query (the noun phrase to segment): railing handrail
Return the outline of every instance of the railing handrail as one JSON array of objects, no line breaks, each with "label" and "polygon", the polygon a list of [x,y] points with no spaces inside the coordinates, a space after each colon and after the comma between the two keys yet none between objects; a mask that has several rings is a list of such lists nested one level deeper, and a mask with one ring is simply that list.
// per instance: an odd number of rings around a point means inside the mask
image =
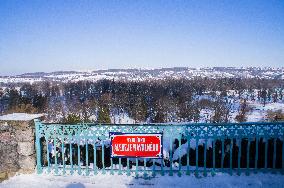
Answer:
[{"label": "railing handrail", "polygon": [[98,126],[229,126],[238,125],[242,126],[261,125],[277,125],[282,124],[284,127],[284,121],[278,121],[274,122],[247,122],[237,123],[239,122],[233,123],[144,123],[126,124],[116,124],[98,123],[83,123],[85,122],[75,124],[65,123],[57,123],[41,122],[42,124],[49,125],[59,125],[57,126],[64,125],[79,125]]}]

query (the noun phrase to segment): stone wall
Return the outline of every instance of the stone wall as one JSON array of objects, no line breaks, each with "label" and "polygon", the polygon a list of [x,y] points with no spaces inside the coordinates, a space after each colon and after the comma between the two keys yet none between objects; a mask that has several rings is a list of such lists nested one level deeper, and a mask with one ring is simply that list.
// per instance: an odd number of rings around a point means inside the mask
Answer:
[{"label": "stone wall", "polygon": [[26,173],[30,173],[34,172],[36,164],[35,144],[34,141],[35,140],[34,131],[35,126],[33,121],[0,121],[0,181],[9,177],[15,175],[16,172]]}]

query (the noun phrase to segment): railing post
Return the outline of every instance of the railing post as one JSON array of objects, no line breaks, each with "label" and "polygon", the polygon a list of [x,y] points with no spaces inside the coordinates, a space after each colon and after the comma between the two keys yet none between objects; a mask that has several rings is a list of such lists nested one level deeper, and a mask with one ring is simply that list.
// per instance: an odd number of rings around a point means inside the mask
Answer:
[{"label": "railing post", "polygon": [[73,175],[74,171],[73,164],[73,154],[72,150],[73,146],[72,148],[72,143],[69,139],[69,151],[70,155],[69,153],[70,157],[70,163],[71,173],[70,171],[71,175]]},{"label": "railing post", "polygon": [[130,165],[129,158],[127,158],[127,176],[130,176]]},{"label": "railing post", "polygon": [[241,157],[242,143],[242,138],[239,138],[238,141],[238,173],[236,174],[240,175],[241,173],[241,168],[240,170],[241,166]]},{"label": "railing post", "polygon": [[94,174],[95,176],[98,172],[97,171],[97,158],[96,154],[97,150],[96,146],[96,142],[94,140],[93,147],[94,157],[93,164],[93,168]]},{"label": "railing post", "polygon": [[110,159],[111,163],[111,169],[110,174],[113,175],[114,174],[113,163],[113,158]]},{"label": "railing post", "polygon": [[274,138],[273,141],[273,172],[275,170],[276,166],[276,156],[277,150],[276,152],[277,148],[276,146],[277,142],[277,138]]},{"label": "railing post", "polygon": [[229,139],[231,140],[230,145],[230,174],[231,176],[233,171],[232,170],[232,161],[233,155],[232,157],[233,143],[233,138]]},{"label": "railing post", "polygon": [[104,150],[105,152],[104,146],[104,142],[103,140],[101,145],[102,147],[102,168],[103,166],[102,170],[102,174],[106,174],[105,167],[105,161],[104,156],[105,158]]},{"label": "railing post", "polygon": [[62,146],[61,144],[62,157],[60,158],[62,158],[63,170],[63,174],[67,173],[66,172],[65,165],[66,167],[65,162],[65,153],[64,149],[65,151],[64,144],[64,138],[62,138],[62,144],[61,142]]},{"label": "railing post", "polygon": [[138,177],[138,158],[136,158],[136,162],[135,167],[136,165],[135,171],[135,175],[137,179]]},{"label": "railing post", "polygon": [[[36,169],[37,167],[37,173],[40,174],[42,173],[41,157],[41,151],[40,136],[40,124],[41,124],[39,120],[37,119],[34,120],[35,125],[35,129],[36,143],[36,152],[37,160],[37,164]],[[47,146],[48,148],[48,144],[47,142]]]},{"label": "railing post", "polygon": [[[282,138],[282,168],[281,173],[284,174],[284,135]],[[281,125],[284,126],[284,124]]]},{"label": "railing post", "polygon": [[213,166],[211,174],[214,175],[215,175],[215,171],[216,157],[216,150],[215,152],[216,149],[215,144],[216,146],[216,141],[214,137],[213,140],[214,138],[212,145],[213,143],[212,151],[213,149]]},{"label": "railing post", "polygon": [[172,168],[173,162],[173,150],[172,135],[172,131],[173,131],[171,127],[170,134],[170,149],[169,153],[170,161],[170,167],[169,176],[173,176],[173,166]]},{"label": "railing post", "polygon": [[195,176],[198,176],[198,146],[199,140],[200,139],[196,138],[196,149],[195,147],[196,151],[196,163]]},{"label": "railing post", "polygon": [[204,170],[203,174],[206,178],[207,174],[207,170],[206,165],[207,159],[206,161],[207,157],[206,159],[207,151],[207,139],[205,139],[204,148]]},{"label": "railing post", "polygon": [[86,139],[86,155],[85,153],[86,161],[86,174],[88,177],[89,173],[89,164],[88,151],[88,139]]},{"label": "railing post", "polygon": [[[282,138],[282,168],[281,173],[284,174],[284,135]],[[284,126],[284,124],[281,125]]]},{"label": "railing post", "polygon": [[247,147],[247,162],[246,175],[249,175],[249,170],[250,166],[249,168],[250,162],[250,138],[246,139],[248,140]]},{"label": "railing post", "polygon": [[265,172],[267,172],[268,156],[268,138],[265,138],[265,165],[264,169],[265,167]]},{"label": "railing post", "polygon": [[182,164],[181,163],[181,137],[182,137],[180,133],[179,135],[179,147],[180,147],[179,151],[178,155],[179,153],[179,166],[178,175],[180,178],[182,174],[181,169]]},{"label": "railing post", "polygon": [[255,172],[257,172],[258,164],[258,152],[259,154],[258,149],[258,144],[259,140],[257,135],[255,139],[256,141],[256,147],[255,160]]},{"label": "railing post", "polygon": [[146,158],[144,158],[144,169],[143,172],[144,170],[143,176],[145,180],[147,178],[146,167]]},{"label": "railing post", "polygon": [[161,161],[161,175],[164,176],[165,175],[164,168],[164,158],[162,158]]},{"label": "railing post", "polygon": [[45,135],[45,139],[47,147],[47,161],[48,165],[47,169],[48,167],[47,172],[50,173],[50,168],[51,166],[50,162],[51,164],[49,153],[50,155],[49,146],[49,142],[48,137],[49,136]]},{"label": "railing post", "polygon": [[122,170],[121,167],[122,169],[121,165],[122,166],[121,162],[121,158],[119,158],[119,170],[118,174],[121,175],[122,174]]},{"label": "railing post", "polygon": [[156,175],[156,167],[155,163],[156,161],[157,160],[153,159],[153,173],[152,174],[154,178]]},{"label": "railing post", "polygon": [[187,169],[186,174],[189,175],[190,175],[190,136],[188,132],[187,134],[187,145],[188,143],[187,152]]},{"label": "railing post", "polygon": [[78,167],[78,171],[77,171],[80,176],[81,174],[81,158],[80,151],[81,153],[80,148],[80,141],[78,138],[77,143],[77,154],[78,158],[77,159]]},{"label": "railing post", "polygon": [[224,172],[224,155],[225,157],[224,148],[224,143],[225,141],[223,137],[221,141],[222,142],[222,146],[221,157],[221,171]]},{"label": "railing post", "polygon": [[58,172],[58,168],[57,153],[57,138],[55,133],[54,138],[54,145],[55,159],[55,173],[57,176]]}]

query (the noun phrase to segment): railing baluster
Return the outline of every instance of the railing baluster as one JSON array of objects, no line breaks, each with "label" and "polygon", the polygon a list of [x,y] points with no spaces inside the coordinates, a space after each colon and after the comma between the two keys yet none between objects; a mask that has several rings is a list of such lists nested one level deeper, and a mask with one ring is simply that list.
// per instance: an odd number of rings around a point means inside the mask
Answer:
[{"label": "railing baluster", "polygon": [[187,139],[187,145],[188,143],[187,152],[187,168],[186,175],[190,175],[190,137],[188,132]]},{"label": "railing baluster", "polygon": [[102,141],[102,147],[101,145],[102,149],[102,166],[103,166],[102,170],[102,174],[105,174],[106,173],[105,169],[105,165],[104,152],[105,151],[104,146],[104,141]]},{"label": "railing baluster", "polygon": [[78,174],[81,175],[81,161],[80,157],[81,159],[80,150],[80,139],[77,143],[78,153],[77,151],[78,161],[77,159],[78,167]]},{"label": "railing baluster", "polygon": [[276,148],[277,150],[276,144],[277,142],[275,141],[277,141],[275,137],[273,140],[273,170],[275,170],[276,164],[276,152],[277,154]]},{"label": "railing baluster", "polygon": [[197,137],[196,142],[196,164],[195,175],[198,176],[198,143],[199,141]]},{"label": "railing baluster", "polygon": [[268,157],[268,140],[266,137],[265,142],[266,140],[265,145],[265,173],[267,171],[267,167]]},{"label": "railing baluster", "polygon": [[122,166],[121,162],[121,158],[119,158],[119,173],[117,174],[121,175],[122,173],[122,171],[121,166]]},{"label": "railing baluster", "polygon": [[[40,174],[42,173],[42,168],[41,153],[41,149],[40,136],[39,132],[40,128],[40,124],[39,120],[35,119],[34,121],[35,123],[36,139],[36,149],[37,153],[36,151],[37,159],[37,173]],[[48,148],[48,145],[47,146]]]},{"label": "railing baluster", "polygon": [[154,178],[156,175],[156,164],[155,166],[156,159],[153,159],[153,173],[152,174]]},{"label": "railing baluster", "polygon": [[164,159],[162,157],[161,162],[161,175],[164,176],[165,175],[164,170]]},{"label": "railing baluster", "polygon": [[[170,170],[169,175],[172,176],[173,176],[173,159],[172,156],[173,158],[172,154],[173,156],[173,151],[171,150],[173,150],[172,146],[173,148],[172,137],[172,133],[170,135],[170,149],[169,153],[170,161]],[[170,130],[172,131],[172,129]]]},{"label": "railing baluster", "polygon": [[222,146],[221,151],[222,149],[221,154],[221,171],[224,172],[224,167],[223,169],[224,163],[224,138],[222,138],[221,143],[222,141],[222,145],[221,148]]},{"label": "railing baluster", "polygon": [[111,172],[109,172],[113,175],[114,174],[113,163],[113,158],[110,159],[111,163]]},{"label": "railing baluster", "polygon": [[248,137],[247,141],[248,139],[247,148],[247,152],[246,150],[247,154],[247,162],[246,175],[249,175],[249,170],[250,166],[249,168],[250,160],[250,140]]},{"label": "railing baluster", "polygon": [[[283,175],[284,173],[284,135],[282,138],[282,170],[281,171]],[[283,127],[284,125],[284,124],[282,125]]]},{"label": "railing baluster", "polygon": [[138,158],[136,158],[136,165],[135,163],[136,167],[135,172],[135,176],[138,177]]},{"label": "railing baluster", "polygon": [[54,145],[55,159],[55,173],[57,176],[58,172],[58,168],[57,157],[57,137],[54,136]]},{"label": "railing baluster", "polygon": [[233,138],[229,139],[231,140],[230,145],[230,174],[231,176],[233,172],[232,171],[232,161],[233,155],[232,157],[233,143]]},{"label": "railing baluster", "polygon": [[129,162],[129,158],[127,158],[127,176],[130,176],[130,169]]},{"label": "railing baluster", "polygon": [[215,144],[216,146],[216,141],[214,138],[213,143],[213,149],[212,147],[213,151],[213,166],[212,173],[210,174],[215,175],[215,171],[216,157],[216,149]]},{"label": "railing baluster", "polygon": [[93,148],[94,154],[93,169],[95,176],[98,172],[96,171],[98,170],[97,167],[97,157],[96,153],[97,153],[96,143],[94,142]]},{"label": "railing baluster", "polygon": [[72,147],[72,143],[73,142],[69,141],[69,148],[70,152],[69,150],[70,154],[70,164],[71,170],[71,174],[72,176],[74,172],[73,165],[73,156]]},{"label": "railing baluster", "polygon": [[61,147],[62,155],[62,160],[63,170],[63,174],[67,173],[66,172],[65,167],[65,153],[64,144],[64,140],[62,137],[62,143]]},{"label": "railing baluster", "polygon": [[86,138],[86,157],[85,155],[86,159],[86,174],[88,177],[89,173],[89,164],[88,151],[88,141]]},{"label": "railing baluster", "polygon": [[143,174],[145,180],[147,176],[146,169],[146,158],[144,158],[144,173]]},{"label": "railing baluster", "polygon": [[179,152],[179,167],[178,176],[180,177],[182,173],[181,172],[181,165],[182,167],[181,160],[181,136],[183,135],[179,134],[179,146],[180,148],[178,154]]},{"label": "railing baluster", "polygon": [[47,172],[50,173],[50,167],[51,163],[50,165],[51,160],[50,162],[50,158],[49,154],[50,156],[49,146],[49,142],[47,137],[45,137],[46,142],[47,146],[47,161],[48,167],[47,168]]},{"label": "railing baluster", "polygon": [[205,139],[204,148],[204,176],[207,176],[207,172],[206,161],[207,147],[207,139]]},{"label": "railing baluster", "polygon": [[259,154],[258,150],[259,144],[258,145],[259,140],[257,136],[255,140],[256,142],[256,147],[255,160],[255,170],[257,173],[258,163],[258,152]]},{"label": "railing baluster", "polygon": [[238,150],[238,175],[242,174],[241,173],[241,168],[240,170],[241,166],[241,158],[242,144],[242,138],[238,139],[238,147],[239,145]]}]

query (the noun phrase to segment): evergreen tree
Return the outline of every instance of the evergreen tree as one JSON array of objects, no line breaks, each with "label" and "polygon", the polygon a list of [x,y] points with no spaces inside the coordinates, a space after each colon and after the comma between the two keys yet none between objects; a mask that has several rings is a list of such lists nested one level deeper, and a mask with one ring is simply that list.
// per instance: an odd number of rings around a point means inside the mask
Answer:
[{"label": "evergreen tree", "polygon": [[76,124],[81,122],[81,119],[79,115],[73,114],[68,114],[66,118],[64,119],[64,123],[69,124]]},{"label": "evergreen tree", "polygon": [[110,124],[111,122],[110,116],[109,113],[109,109],[105,104],[104,106],[100,106],[98,110],[98,115],[97,122],[100,123],[105,123]]}]

